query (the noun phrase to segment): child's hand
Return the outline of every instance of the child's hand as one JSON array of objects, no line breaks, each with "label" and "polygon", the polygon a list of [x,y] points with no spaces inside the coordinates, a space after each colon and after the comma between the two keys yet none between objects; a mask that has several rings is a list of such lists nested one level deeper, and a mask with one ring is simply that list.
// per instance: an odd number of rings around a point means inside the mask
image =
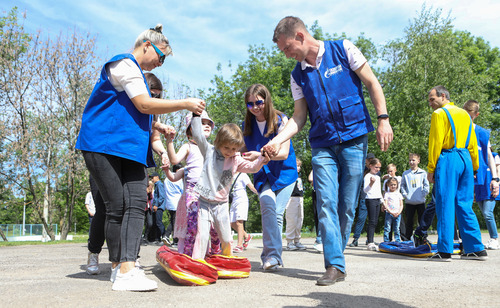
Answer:
[{"label": "child's hand", "polygon": [[262,153],[263,158],[262,160],[264,164],[266,164],[271,160],[269,154],[265,151],[263,152]]},{"label": "child's hand", "polygon": [[250,152],[245,152],[240,155],[245,159],[249,161],[253,161],[259,157],[260,155],[261,157],[261,153],[256,151],[248,151]]},{"label": "child's hand", "polygon": [[169,171],[170,167],[170,162],[167,160],[168,161],[161,166],[162,170],[166,173]]},{"label": "child's hand", "polygon": [[374,176],[373,176],[371,177],[370,178],[370,185],[374,184],[374,183],[376,180]]}]

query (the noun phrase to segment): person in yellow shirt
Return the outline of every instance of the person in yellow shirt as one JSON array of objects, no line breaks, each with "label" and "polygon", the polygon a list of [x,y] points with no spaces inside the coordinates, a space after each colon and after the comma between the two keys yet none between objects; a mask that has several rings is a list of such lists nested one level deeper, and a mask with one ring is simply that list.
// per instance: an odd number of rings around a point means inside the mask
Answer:
[{"label": "person in yellow shirt", "polygon": [[429,144],[428,181],[435,184],[438,240],[437,253],[430,257],[429,260],[438,261],[451,261],[451,253],[453,253],[454,225],[456,216],[460,233],[462,239],[464,252],[461,256],[462,259],[481,260],[487,260],[487,255],[481,240],[481,235],[477,218],[472,209],[474,197],[474,172],[479,166],[477,141],[470,116],[466,111],[454,105],[450,100],[449,92],[442,86],[433,87],[428,95],[429,106],[434,109],[431,120]]}]

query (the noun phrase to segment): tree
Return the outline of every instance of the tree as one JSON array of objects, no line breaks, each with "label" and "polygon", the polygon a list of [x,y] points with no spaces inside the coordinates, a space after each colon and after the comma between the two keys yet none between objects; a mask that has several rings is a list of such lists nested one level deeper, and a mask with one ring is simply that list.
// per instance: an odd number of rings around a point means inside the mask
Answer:
[{"label": "tree", "polygon": [[[98,71],[95,66],[95,39],[89,35],[83,35],[76,32],[69,36],[60,35],[53,41],[49,38],[43,40],[40,32],[33,36],[26,35],[17,21],[15,8],[9,16],[3,19],[5,26],[0,39],[3,53],[0,66],[5,73],[0,78],[0,88],[3,95],[1,103],[5,110],[0,119],[0,123],[5,127],[5,139],[3,155],[4,167],[1,172],[3,178],[23,194],[32,205],[50,238],[54,240],[55,236],[51,226],[53,220],[62,225],[62,239],[66,237],[73,220],[73,212],[77,203],[82,204],[87,189],[86,174],[82,159],[74,147],[79,130],[82,112]],[[58,193],[57,202],[54,196]]]}]

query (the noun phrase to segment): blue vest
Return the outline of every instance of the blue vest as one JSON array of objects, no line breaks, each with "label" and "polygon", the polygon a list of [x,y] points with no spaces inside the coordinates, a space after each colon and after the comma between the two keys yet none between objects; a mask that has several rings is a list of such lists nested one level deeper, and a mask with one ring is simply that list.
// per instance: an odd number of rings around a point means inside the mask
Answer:
[{"label": "blue vest", "polygon": [[343,40],[336,41],[324,41],[325,50],[320,67],[316,69],[308,67],[303,71],[299,62],[291,73],[297,84],[301,87],[308,105],[311,128],[309,132],[309,139],[312,148],[326,147],[348,141],[374,130],[363,96],[361,79],[350,68],[346,53],[343,44]]},{"label": "blue vest", "polygon": [[488,165],[488,143],[490,135],[489,131],[477,125],[476,124],[475,130],[478,145],[479,167],[477,171],[476,176],[474,180],[474,187],[475,197],[476,201],[482,201],[491,199],[490,183],[492,178],[491,172]]},{"label": "blue vest", "polygon": [[[264,184],[269,181],[272,191],[276,191],[285,187],[295,182],[298,177],[295,153],[291,140],[290,142],[289,155],[287,159],[279,161],[271,161],[260,170],[254,174],[253,179],[255,188],[261,193]],[[278,134],[273,133],[268,137],[263,136],[267,133],[267,125],[264,130],[264,134],[261,134],[255,118],[254,116],[252,119],[252,135],[243,137],[248,151],[258,151]],[[280,116],[278,122],[278,126],[282,123]]]},{"label": "blue vest", "polygon": [[[150,140],[153,116],[139,112],[130,99],[125,91],[118,92],[111,83],[106,72],[106,66],[110,63],[126,58],[130,59],[140,68],[134,57],[130,54],[122,54],[114,57],[103,66],[99,79],[96,84],[84,110],[82,117],[82,123],[78,138],[75,147],[80,150],[107,154],[127,159],[141,163],[147,167],[155,167]],[[144,81],[147,87],[146,79],[143,74]]]}]

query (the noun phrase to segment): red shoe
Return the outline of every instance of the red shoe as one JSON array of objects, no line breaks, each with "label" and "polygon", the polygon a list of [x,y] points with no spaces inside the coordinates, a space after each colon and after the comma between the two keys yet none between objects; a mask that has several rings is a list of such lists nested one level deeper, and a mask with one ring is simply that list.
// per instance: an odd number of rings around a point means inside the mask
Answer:
[{"label": "red shoe", "polygon": [[252,239],[253,238],[252,235],[248,234],[247,238],[244,240],[243,247],[245,250],[248,247],[249,243]]},{"label": "red shoe", "polygon": [[243,247],[241,246],[236,246],[233,250],[234,253],[239,253],[243,251]]}]

